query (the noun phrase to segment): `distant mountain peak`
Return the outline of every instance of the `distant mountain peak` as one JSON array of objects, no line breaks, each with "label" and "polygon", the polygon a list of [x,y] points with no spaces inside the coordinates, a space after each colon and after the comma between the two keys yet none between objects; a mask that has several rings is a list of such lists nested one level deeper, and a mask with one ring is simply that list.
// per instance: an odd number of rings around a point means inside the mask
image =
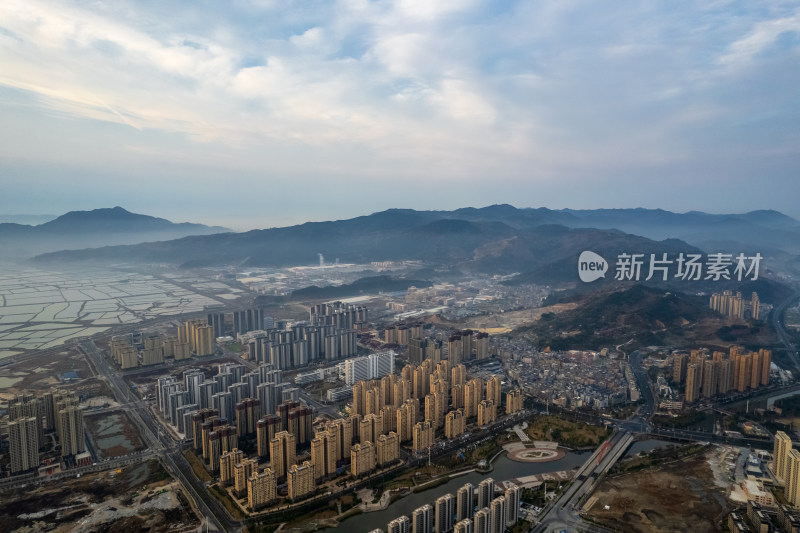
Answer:
[{"label": "distant mountain peak", "polygon": [[51,223],[61,220],[82,220],[99,219],[122,218],[129,219],[133,218],[152,219],[157,218],[149,216],[133,213],[119,206],[111,208],[100,208],[89,210],[80,210],[70,211],[56,218]]},{"label": "distant mountain peak", "polygon": [[190,223],[174,223],[166,219],[131,212],[120,206],[82,211],[70,211],[54,219],[36,226],[13,224],[1,224],[0,229],[0,244],[18,251],[17,255],[34,252],[103,246],[108,245],[137,244],[142,242],[170,240],[192,235],[205,235],[231,231],[226,228]]}]

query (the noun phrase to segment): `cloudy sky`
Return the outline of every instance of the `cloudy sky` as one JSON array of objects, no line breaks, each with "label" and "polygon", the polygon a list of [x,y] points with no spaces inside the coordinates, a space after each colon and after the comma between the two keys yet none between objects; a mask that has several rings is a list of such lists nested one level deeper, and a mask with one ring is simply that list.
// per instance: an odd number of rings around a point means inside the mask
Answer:
[{"label": "cloudy sky", "polygon": [[800,218],[800,7],[797,1],[704,1],[687,2],[544,0],[491,2],[478,0],[330,1],[78,1],[2,0],[0,14],[0,214],[38,214],[121,205],[133,211],[170,218],[222,224],[241,229],[361,215],[391,207],[443,209],[499,203],[558,208],[635,207],[736,212],[770,207]]}]

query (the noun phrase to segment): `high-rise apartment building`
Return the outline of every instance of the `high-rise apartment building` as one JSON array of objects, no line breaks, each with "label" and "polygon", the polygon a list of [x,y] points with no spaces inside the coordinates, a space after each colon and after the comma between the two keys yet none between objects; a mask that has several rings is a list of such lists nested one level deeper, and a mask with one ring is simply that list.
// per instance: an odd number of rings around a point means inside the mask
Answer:
[{"label": "high-rise apartment building", "polygon": [[413,430],[414,426],[417,422],[418,402],[416,399],[410,399],[397,410],[397,432],[402,442],[408,441],[413,439]]},{"label": "high-rise apartment building", "polygon": [[244,455],[242,451],[237,449],[234,449],[221,455],[220,460],[220,482],[224,487],[235,483],[235,466],[243,461]]},{"label": "high-rise apartment building", "polygon": [[484,332],[478,332],[475,336],[475,356],[476,360],[483,360],[489,358],[490,355],[489,350],[489,334]]},{"label": "high-rise apartment building", "polygon": [[8,423],[9,441],[10,469],[12,474],[32,469],[39,466],[39,434],[40,424],[38,418],[34,417],[21,417]]},{"label": "high-rise apartment building", "polygon": [[413,429],[412,448],[415,451],[420,451],[434,445],[434,427],[430,421],[425,421],[423,422],[419,422],[415,424]]},{"label": "high-rise apartment building", "polygon": [[479,427],[484,427],[493,423],[496,419],[496,405],[493,400],[482,400],[478,406],[478,412],[477,423]]},{"label": "high-rise apartment building", "polygon": [[413,511],[411,519],[413,533],[433,533],[434,514],[433,509],[430,504],[426,504]]},{"label": "high-rise apartment building", "polygon": [[333,475],[336,470],[337,453],[336,446],[336,441],[333,435],[328,431],[320,431],[311,442],[311,458],[315,473],[315,479],[320,480]]},{"label": "high-rise apartment building", "polygon": [[248,480],[247,487],[248,501],[248,505],[254,512],[277,499],[277,477],[271,468],[266,468],[263,472],[252,475]]},{"label": "high-rise apartment building", "polygon": [[470,519],[465,519],[458,522],[454,525],[454,533],[473,533],[473,521]]},{"label": "high-rise apartment building", "polygon": [[59,411],[59,439],[61,443],[62,449],[61,453],[63,457],[76,455],[85,451],[85,436],[83,415],[83,411],[74,404]]},{"label": "high-rise apartment building", "polygon": [[267,457],[269,453],[270,442],[274,439],[276,434],[280,431],[280,427],[281,421],[279,417],[275,415],[267,415],[256,422],[256,429],[257,453],[259,457]]},{"label": "high-rise apartment building", "polygon": [[760,385],[764,386],[769,385],[770,374],[771,360],[771,350],[764,349],[760,349],[759,352],[760,355],[762,368],[761,369],[761,376]]},{"label": "high-rise apartment building", "polygon": [[507,503],[504,496],[498,496],[497,498],[493,499],[490,505],[490,512],[489,529],[490,533],[504,533],[506,527]]},{"label": "high-rise apartment building", "polygon": [[431,422],[434,428],[439,428],[439,423],[438,412],[436,408],[435,399],[434,394],[427,394],[424,399],[424,408],[425,420]]},{"label": "high-rise apartment building", "polygon": [[718,375],[719,363],[709,360],[705,360],[703,363],[703,383],[701,388],[702,396],[705,398],[710,398],[717,395]]},{"label": "high-rise apartment building", "polygon": [[435,505],[434,515],[435,519],[435,531],[438,532],[445,533],[451,531],[453,527],[453,517],[455,512],[454,499],[452,494],[446,494],[436,499]]},{"label": "high-rise apartment building", "polygon": [[459,521],[466,519],[471,519],[473,515],[474,487],[471,483],[467,483],[459,488],[456,494],[456,519]]},{"label": "high-rise apartment building", "polygon": [[287,484],[288,496],[293,502],[314,493],[315,488],[314,475],[314,467],[310,461],[304,461],[302,465],[292,465],[287,474]]},{"label": "high-rise apartment building", "polygon": [[683,383],[686,378],[687,362],[687,354],[683,353],[677,353],[673,355],[673,369],[672,378],[673,382],[678,383]]},{"label": "high-rise apartment building", "polygon": [[477,488],[477,505],[479,509],[486,507],[488,508],[492,499],[494,498],[495,486],[493,478],[490,477],[485,479],[480,482]]},{"label": "high-rise apartment building", "polygon": [[374,414],[369,414],[362,419],[359,424],[359,442],[363,443],[366,442],[371,442],[373,443],[377,441],[377,437],[383,434],[383,425],[382,416]]},{"label": "high-rise apartment building", "polygon": [[411,521],[408,516],[404,515],[394,519],[388,523],[387,529],[387,533],[411,533]]},{"label": "high-rise apartment building", "polygon": [[510,415],[522,411],[524,407],[524,400],[521,389],[515,389],[506,393],[506,414]]},{"label": "high-rise apartment building", "polygon": [[702,373],[702,368],[699,363],[690,363],[687,368],[687,376],[685,394],[685,399],[687,403],[695,403],[699,398]]},{"label": "high-rise apartment building", "polygon": [[794,449],[790,449],[787,455],[786,464],[786,471],[784,495],[789,504],[795,507],[800,507],[800,452]]},{"label": "high-rise apartment building", "polygon": [[786,473],[788,453],[792,448],[792,442],[790,437],[783,431],[777,431],[775,435],[773,453],[773,474],[775,475],[779,482],[783,483],[786,479]]},{"label": "high-rise apartment building", "polygon": [[351,417],[349,418],[339,418],[328,424],[327,429],[334,437],[337,443],[337,460],[342,460],[350,456],[350,450],[354,440],[354,431],[358,431],[353,426],[354,419]]},{"label": "high-rise apartment building", "polygon": [[522,490],[516,485],[512,484],[505,490],[506,510],[506,527],[512,527],[519,519],[520,507]]},{"label": "high-rise apartment building", "polygon": [[464,385],[464,414],[467,419],[473,418],[477,416],[477,410],[481,397],[481,391],[477,386],[475,380],[471,380]]},{"label": "high-rise apartment building", "polygon": [[462,411],[459,408],[448,413],[445,419],[445,437],[448,439],[454,439],[462,435],[465,430],[465,418]]},{"label": "high-rise apartment building", "polygon": [[241,497],[247,494],[247,487],[248,481],[253,474],[257,472],[258,465],[256,461],[248,458],[243,460],[234,466],[234,489],[237,496]]},{"label": "high-rise apartment building", "polygon": [[490,510],[488,507],[484,507],[477,510],[474,515],[473,522],[473,533],[489,533],[490,521]]},{"label": "high-rise apartment building", "polygon": [[388,435],[380,435],[377,440],[377,455],[376,459],[378,466],[382,467],[396,461],[399,457],[399,436],[394,432],[389,432]]},{"label": "high-rise apartment building", "polygon": [[373,471],[376,466],[376,448],[374,444],[370,442],[366,442],[353,445],[351,449],[351,474],[355,477],[359,477],[367,474]]},{"label": "high-rise apartment building", "polygon": [[296,441],[295,436],[287,431],[282,431],[277,433],[274,439],[270,443],[270,463],[275,476],[280,479],[284,477],[292,465],[296,464]]},{"label": "high-rise apartment building", "polygon": [[499,406],[501,402],[501,396],[502,390],[501,381],[498,376],[493,376],[487,380],[486,385],[486,400],[492,400],[496,406]]},{"label": "high-rise apartment building", "polygon": [[752,292],[750,306],[751,313],[751,317],[756,320],[760,320],[760,301],[757,292]]},{"label": "high-rise apartment building", "polygon": [[243,401],[236,403],[234,409],[235,413],[237,433],[240,436],[251,435],[255,433],[258,420],[261,418],[261,410],[259,400],[254,398],[245,398]]}]

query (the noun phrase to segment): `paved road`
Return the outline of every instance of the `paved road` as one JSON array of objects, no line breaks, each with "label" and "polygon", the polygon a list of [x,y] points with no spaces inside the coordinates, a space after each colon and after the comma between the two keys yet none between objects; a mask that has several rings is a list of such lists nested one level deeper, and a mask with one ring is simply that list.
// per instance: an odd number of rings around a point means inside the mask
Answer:
[{"label": "paved road", "polygon": [[576,473],[571,484],[540,518],[539,524],[530,530],[534,533],[558,532],[564,529],[574,532],[576,528],[594,531],[606,531],[603,528],[584,523],[578,512],[583,504],[584,497],[588,496],[600,480],[625,452],[633,441],[635,437],[630,433],[615,432],[606,444],[599,447]]},{"label": "paved road", "polygon": [[770,316],[770,321],[778,336],[780,341],[785,347],[789,356],[795,367],[795,376],[800,370],[800,357],[796,348],[791,342],[781,320],[784,312],[789,305],[797,298],[798,294],[795,290],[792,295],[787,298],[778,306],[773,309]]},{"label": "paved road", "polygon": [[180,480],[188,494],[207,521],[209,531],[240,531],[241,523],[232,520],[222,508],[219,502],[208,493],[192,471],[182,454],[178,443],[170,442],[166,446],[162,441],[162,433],[166,435],[156,418],[152,416],[146,403],[138,400],[127,387],[123,379],[91,339],[83,339],[80,343],[81,348],[102,377],[110,385],[116,399],[123,407],[131,407],[128,412],[150,452],[158,454],[164,465],[171,474]]}]

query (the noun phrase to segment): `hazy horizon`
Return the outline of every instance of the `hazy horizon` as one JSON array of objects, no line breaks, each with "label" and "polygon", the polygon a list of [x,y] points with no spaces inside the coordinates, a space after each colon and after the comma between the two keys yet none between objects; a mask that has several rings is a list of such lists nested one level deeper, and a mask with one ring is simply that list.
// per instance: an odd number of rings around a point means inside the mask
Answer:
[{"label": "hazy horizon", "polygon": [[733,1],[661,5],[632,1],[611,6],[580,2],[388,2],[313,2],[303,5],[243,0],[220,6],[149,1],[117,4],[9,0],[0,4],[0,111],[4,118],[0,127],[0,214],[60,213],[121,205],[133,212],[241,229],[345,218],[391,208],[444,209],[499,203],[582,209],[636,206],[682,212],[693,210],[720,213],[773,209],[800,219],[800,105],[796,94],[800,81],[800,10],[795,2],[750,3]]},{"label": "hazy horizon", "polygon": [[[297,225],[309,222],[322,222],[354,218],[373,214],[380,211],[351,212],[348,216],[336,218],[298,219],[282,224],[274,224],[266,222],[257,222],[258,219],[252,219],[249,225],[243,218],[228,219],[233,223],[228,224],[220,219],[216,221],[192,219],[174,219],[167,215],[163,215],[137,211],[128,208],[124,205],[120,205],[123,209],[138,214],[164,218],[174,223],[197,223],[209,226],[222,226],[237,232]],[[52,215],[54,214],[41,215],[26,213],[15,215],[7,215],[0,212],[0,223],[5,222],[7,218],[22,217],[48,217],[52,220],[64,214]],[[508,202],[504,203],[519,209],[531,209],[544,208],[554,210],[568,209],[573,210],[584,210],[572,207],[555,208],[547,206],[531,206],[515,205]],[[488,204],[484,205],[464,205],[449,209],[438,208],[424,209],[416,209],[421,211],[436,210],[448,211],[463,208],[482,208],[498,204]],[[748,211],[737,212],[727,211],[722,212],[702,211],[708,214],[717,215],[733,215],[744,214]],[[585,210],[602,209],[638,209],[642,206],[629,207],[585,208]],[[15,222],[20,224],[39,225],[48,220],[36,223],[28,222]],[[673,211],[666,209],[664,210],[679,214],[697,210]],[[99,206],[85,210],[109,208],[117,206]],[[414,209],[403,207],[390,207],[379,211],[389,209]],[[783,211],[783,215],[792,216]]]}]

